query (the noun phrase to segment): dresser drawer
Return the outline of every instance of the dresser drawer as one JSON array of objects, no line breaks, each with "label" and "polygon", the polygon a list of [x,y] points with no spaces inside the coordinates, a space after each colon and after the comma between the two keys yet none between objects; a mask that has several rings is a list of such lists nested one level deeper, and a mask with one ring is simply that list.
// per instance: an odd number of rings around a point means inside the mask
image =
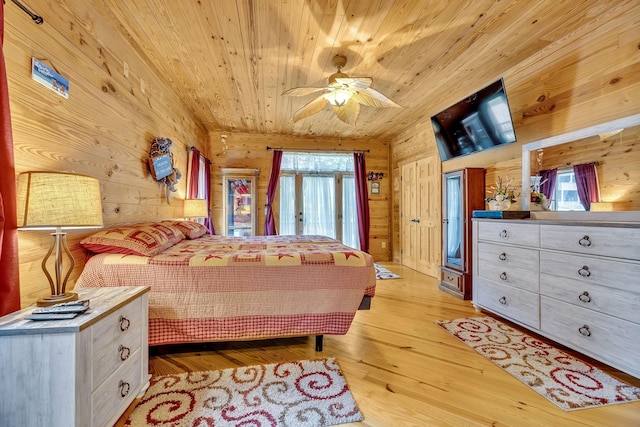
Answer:
[{"label": "dresser drawer", "polygon": [[586,254],[606,256],[619,258],[640,260],[640,228],[591,227],[555,225],[541,225],[540,232],[540,242],[541,248],[573,252]]},{"label": "dresser drawer", "polygon": [[92,394],[92,404],[93,426],[107,426],[109,421],[117,414],[121,414],[133,400],[143,381],[142,364],[142,351],[138,350],[105,381]]},{"label": "dresser drawer", "polygon": [[640,293],[607,287],[578,280],[565,278],[543,273],[540,278],[540,294],[544,295],[567,303],[640,324]]},{"label": "dresser drawer", "polygon": [[597,258],[580,255],[563,254],[551,252],[541,251],[540,256],[541,275],[542,273],[563,278],[568,278],[577,280],[583,283],[599,284],[614,288],[640,293],[640,285],[637,278],[640,277],[640,263],[633,262],[615,261],[608,259]]},{"label": "dresser drawer", "polygon": [[93,349],[93,387],[96,388],[100,386],[104,380],[129,359],[141,347],[142,335],[140,331],[136,331],[137,327],[130,333],[125,334],[109,344],[98,349]]},{"label": "dresser drawer", "polygon": [[477,299],[475,304],[535,329],[539,329],[539,298],[538,294],[526,291],[502,284],[489,282],[483,279],[478,279],[474,284],[477,288]]},{"label": "dresser drawer", "polygon": [[139,330],[142,320],[142,303],[140,299],[137,299],[113,312],[106,318],[94,327],[93,344],[94,349],[99,349],[112,344],[126,334],[140,334]]},{"label": "dresser drawer", "polygon": [[640,325],[542,296],[541,301],[541,331],[552,338],[595,358],[634,375],[640,378]]},{"label": "dresser drawer", "polygon": [[528,224],[515,220],[510,221],[483,221],[478,223],[478,240],[512,244],[519,245],[537,247],[539,246],[539,226],[536,224]]},{"label": "dresser drawer", "polygon": [[479,277],[531,291],[538,292],[539,251],[534,249],[529,249],[497,244],[480,242],[478,246],[477,269]]}]

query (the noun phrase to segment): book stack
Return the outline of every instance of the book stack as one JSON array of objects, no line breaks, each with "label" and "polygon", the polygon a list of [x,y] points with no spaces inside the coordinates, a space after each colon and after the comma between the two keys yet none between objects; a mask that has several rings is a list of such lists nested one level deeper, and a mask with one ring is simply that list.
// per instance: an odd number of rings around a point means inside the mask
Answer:
[{"label": "book stack", "polygon": [[475,210],[471,213],[473,218],[483,218],[506,219],[523,219],[530,218],[530,211],[515,211],[481,210]]}]

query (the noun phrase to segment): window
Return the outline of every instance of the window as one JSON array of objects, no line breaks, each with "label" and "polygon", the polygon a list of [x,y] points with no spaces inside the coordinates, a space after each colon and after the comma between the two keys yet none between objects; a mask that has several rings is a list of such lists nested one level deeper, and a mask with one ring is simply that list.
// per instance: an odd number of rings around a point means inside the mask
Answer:
[{"label": "window", "polygon": [[557,179],[551,203],[551,209],[557,211],[583,211],[585,210],[580,201],[578,195],[575,177],[573,170],[573,168],[566,168],[564,169],[558,169]]},{"label": "window", "polygon": [[356,205],[353,154],[319,153],[303,153],[283,152],[279,188],[280,198],[279,235],[323,235],[335,238],[352,247],[359,248],[358,230]]}]

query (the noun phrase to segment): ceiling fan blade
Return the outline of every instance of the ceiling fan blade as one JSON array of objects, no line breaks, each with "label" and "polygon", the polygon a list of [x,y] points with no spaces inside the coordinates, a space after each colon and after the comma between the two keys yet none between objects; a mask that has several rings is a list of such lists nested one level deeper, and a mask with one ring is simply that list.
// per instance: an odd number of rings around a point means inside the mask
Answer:
[{"label": "ceiling fan blade", "polygon": [[327,89],[326,87],[299,87],[295,88],[289,89],[288,90],[282,93],[282,95],[293,96],[303,96],[311,94],[316,92],[323,91]]},{"label": "ceiling fan blade", "polygon": [[368,77],[349,77],[347,78],[336,78],[335,81],[339,84],[348,86],[352,90],[357,91],[366,90],[372,83],[372,79]]},{"label": "ceiling fan blade", "polygon": [[361,104],[370,106],[378,108],[392,108],[390,107],[402,108],[402,106],[396,103],[381,93],[371,88],[367,88],[354,94],[351,99],[353,99]]},{"label": "ceiling fan blade", "polygon": [[346,104],[340,107],[333,106],[334,111],[340,120],[354,127],[356,126],[356,122],[359,116],[360,112],[360,104],[356,101],[351,98]]},{"label": "ceiling fan blade", "polygon": [[323,96],[319,96],[295,112],[294,117],[293,116],[294,123],[305,118],[315,114],[321,111],[325,106],[329,102]]}]

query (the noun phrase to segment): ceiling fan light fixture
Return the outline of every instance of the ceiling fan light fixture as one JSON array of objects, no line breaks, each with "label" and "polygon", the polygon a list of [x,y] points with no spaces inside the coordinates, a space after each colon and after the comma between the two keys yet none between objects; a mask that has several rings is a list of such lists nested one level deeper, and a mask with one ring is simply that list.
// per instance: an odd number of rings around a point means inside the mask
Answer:
[{"label": "ceiling fan light fixture", "polygon": [[346,65],[346,57],[342,55],[335,55],[332,61],[338,71],[328,77],[328,87],[299,87],[286,90],[282,95],[293,96],[305,96],[313,93],[324,92],[296,111],[293,118],[294,123],[320,112],[329,103],[332,107],[337,117],[345,123],[354,126],[360,113],[360,104],[378,108],[402,107],[401,106],[374,89],[370,88],[372,77],[350,77],[346,74],[341,72],[341,68]]},{"label": "ceiling fan light fixture", "polygon": [[340,107],[344,106],[351,98],[354,94],[354,92],[350,90],[342,88],[339,88],[323,95],[325,99],[329,101],[333,106]]}]

